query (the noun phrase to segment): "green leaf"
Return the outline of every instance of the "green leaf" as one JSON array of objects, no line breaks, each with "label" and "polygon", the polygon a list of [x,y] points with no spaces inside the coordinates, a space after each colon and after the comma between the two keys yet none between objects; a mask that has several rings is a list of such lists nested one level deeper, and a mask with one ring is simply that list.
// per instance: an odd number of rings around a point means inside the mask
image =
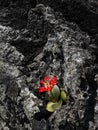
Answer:
[{"label": "green leaf", "polygon": [[56,104],[52,102],[48,102],[46,109],[47,111],[51,112],[55,111],[53,107],[54,104]]},{"label": "green leaf", "polygon": [[56,101],[51,92],[48,92],[48,99],[53,102],[57,102]]},{"label": "green leaf", "polygon": [[62,106],[62,100],[60,100],[55,104],[53,105],[53,109],[57,110],[58,109]]},{"label": "green leaf", "polygon": [[60,101],[55,103],[51,102],[48,102],[46,109],[47,111],[52,112],[53,112],[58,109],[62,106],[62,100],[58,100]]},{"label": "green leaf", "polygon": [[58,86],[56,85],[52,88],[51,93],[51,94],[54,98],[54,99],[58,100],[58,99],[60,95],[60,90]]},{"label": "green leaf", "polygon": [[61,95],[60,96],[62,100],[62,101],[66,102],[67,98],[67,94],[63,91],[61,91]]}]

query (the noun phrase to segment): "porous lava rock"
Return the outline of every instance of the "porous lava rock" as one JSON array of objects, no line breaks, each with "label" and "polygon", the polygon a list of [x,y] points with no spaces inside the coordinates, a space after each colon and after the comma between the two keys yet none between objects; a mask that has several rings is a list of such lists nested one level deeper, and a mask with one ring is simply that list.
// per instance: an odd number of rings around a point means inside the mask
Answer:
[{"label": "porous lava rock", "polygon": [[[56,10],[53,4],[48,6],[48,1],[44,4],[39,4],[34,8],[31,9],[28,13],[27,27],[23,29],[17,29],[0,25],[0,129],[17,130],[26,130],[24,129],[33,130],[71,130],[98,130],[98,123],[97,119],[98,115],[98,91],[97,87],[98,83],[98,68],[96,56],[98,55],[97,51],[97,34],[94,40],[87,33],[82,31],[75,22],[74,18],[77,18],[77,14],[70,20],[68,22],[68,17],[64,13],[65,9],[63,10]],[[59,109],[52,113],[48,113],[45,109],[45,103],[44,105],[45,96],[40,94],[38,91],[39,87],[39,81],[45,77],[45,76],[54,75],[57,77],[57,83],[60,88],[66,91],[69,97],[65,105],[64,105]],[[69,8],[67,8],[68,15],[69,17],[70,12],[73,13],[72,10],[69,10],[71,5],[70,0],[66,1],[63,0],[56,3],[59,5],[60,3],[62,8],[62,2],[65,6],[66,2],[68,2]],[[79,1],[79,5],[81,5],[82,1]],[[93,14],[97,16],[97,15],[94,11]],[[73,2],[77,3],[77,1],[75,0]],[[85,8],[85,5],[81,6]],[[90,1],[86,1],[90,3],[91,5]],[[96,24],[96,18],[95,21]]]}]

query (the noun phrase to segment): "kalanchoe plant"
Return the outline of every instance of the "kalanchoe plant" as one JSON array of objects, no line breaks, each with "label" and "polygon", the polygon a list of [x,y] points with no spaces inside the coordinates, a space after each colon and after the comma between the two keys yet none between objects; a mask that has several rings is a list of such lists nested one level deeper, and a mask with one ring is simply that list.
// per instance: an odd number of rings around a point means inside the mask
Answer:
[{"label": "kalanchoe plant", "polygon": [[67,95],[65,91],[58,89],[60,88],[56,85],[57,83],[57,78],[54,76],[50,77],[46,76],[43,80],[40,81],[41,87],[39,88],[39,92],[42,93],[43,92],[47,92],[48,94],[48,98],[49,102],[47,103],[46,110],[50,112],[53,112],[58,109],[62,106],[62,103],[66,102],[67,98]]}]

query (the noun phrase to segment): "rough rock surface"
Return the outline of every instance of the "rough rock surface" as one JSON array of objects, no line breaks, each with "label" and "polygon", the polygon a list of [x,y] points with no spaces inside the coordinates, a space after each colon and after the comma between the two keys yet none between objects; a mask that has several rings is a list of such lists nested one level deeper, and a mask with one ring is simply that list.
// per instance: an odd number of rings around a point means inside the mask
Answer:
[{"label": "rough rock surface", "polygon": [[[59,5],[70,3],[70,7],[66,10],[70,13],[69,14],[73,11],[69,9],[72,5],[70,0],[66,1],[62,0],[56,2],[52,1],[49,5],[50,0],[46,0],[47,2],[41,1],[39,2],[49,6],[45,6],[42,4],[37,5],[35,8],[31,9],[28,13],[27,28],[21,29],[23,30],[18,29],[16,30],[10,27],[0,25],[0,129],[3,130],[41,130],[43,127],[43,130],[98,130],[98,91],[97,87],[98,83],[98,70],[97,59],[98,53],[97,51],[98,45],[97,46],[98,39],[97,33],[93,38],[86,33],[82,31],[74,22],[76,21],[72,17],[73,22],[68,22],[68,17],[65,18],[63,13],[66,9],[60,11],[51,8],[50,6]],[[53,75],[57,76],[58,81],[57,83],[59,87],[65,90],[68,94],[69,98],[66,103],[58,110],[53,113],[49,113],[45,111],[44,102],[44,96],[39,94],[36,90],[38,90],[39,86],[39,82],[45,75]],[[97,9],[92,12],[90,7],[87,9],[97,16]],[[78,1],[86,8],[84,1]],[[91,4],[91,1],[87,1],[88,3],[88,8]],[[77,3],[77,0],[73,0],[73,3]],[[94,34],[93,31],[90,30],[90,34]],[[98,31],[96,27],[95,33]],[[97,6],[92,5],[92,8]],[[95,18],[95,23],[97,21]],[[76,13],[75,17],[77,17]]]},{"label": "rough rock surface", "polygon": [[3,26],[0,26],[0,32],[1,36],[0,41],[0,129],[6,130],[15,129],[30,129],[30,123],[28,126],[29,121],[34,114],[35,111],[39,111],[38,107],[35,104],[35,102],[36,96],[35,96],[29,91],[28,86],[26,82],[26,75],[21,71],[23,70],[22,63],[24,60],[24,56],[16,50],[16,48],[10,45],[11,44],[7,42],[10,38],[11,40],[11,34],[13,37],[17,36],[17,30],[16,32],[11,29],[11,28]]},{"label": "rough rock surface", "polygon": [[73,21],[77,23],[81,28],[82,30],[87,32],[91,35],[96,35],[94,34],[98,33],[98,1],[96,0],[44,0],[46,1],[42,0],[38,0],[39,3],[44,3],[42,4],[48,5],[52,7],[56,10],[57,10],[61,11],[64,16],[64,18],[65,16],[67,20],[73,22]]},{"label": "rough rock surface", "polygon": [[[90,37],[86,34],[80,31],[80,29],[73,23],[69,23],[65,21],[67,20],[62,20],[62,16],[57,14],[53,12],[51,8],[47,7],[46,8],[42,5],[38,5],[36,9],[29,12],[29,21],[31,21],[29,25],[28,26],[31,32],[32,28],[31,27],[36,24],[35,23],[35,19],[37,14],[37,10],[41,12],[39,17],[42,21],[41,16],[44,20],[49,25],[51,25],[50,28],[52,29],[52,33],[49,34],[47,38],[47,42],[43,48],[43,50],[38,56],[34,58],[33,62],[34,63],[29,66],[33,71],[32,72],[32,81],[35,87],[36,86],[35,77],[38,78],[39,75],[39,80],[45,76],[46,75],[56,75],[58,79],[59,86],[63,87],[68,93],[72,99],[71,102],[69,99],[68,104],[67,104],[62,108],[51,115],[49,119],[51,129],[57,130],[61,126],[63,125],[63,127],[67,125],[65,124],[70,124],[66,127],[71,127],[71,129],[87,129],[89,121],[92,121],[93,117],[93,106],[94,105],[89,104],[90,100],[90,96],[92,96],[92,92],[89,92],[92,87],[93,86],[88,83],[86,76],[92,68],[92,72],[93,70],[94,55],[91,55],[90,48]],[[37,31],[33,29],[33,31],[35,31],[36,36],[38,36]],[[42,28],[41,30],[47,26],[43,24]],[[37,22],[41,23],[40,21]],[[91,105],[91,109],[90,106],[88,105]],[[62,81],[61,83],[59,82]],[[89,115],[89,120],[88,118]]]}]

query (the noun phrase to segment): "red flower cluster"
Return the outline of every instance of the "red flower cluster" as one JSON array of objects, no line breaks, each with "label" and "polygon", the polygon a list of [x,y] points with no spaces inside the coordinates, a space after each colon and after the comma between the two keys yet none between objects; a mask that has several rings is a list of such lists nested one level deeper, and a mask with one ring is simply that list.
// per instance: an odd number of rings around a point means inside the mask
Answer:
[{"label": "red flower cluster", "polygon": [[51,77],[46,76],[43,80],[40,81],[41,87],[39,88],[39,92],[51,91],[52,88],[55,84],[56,86],[57,80],[57,78],[55,76]]}]

